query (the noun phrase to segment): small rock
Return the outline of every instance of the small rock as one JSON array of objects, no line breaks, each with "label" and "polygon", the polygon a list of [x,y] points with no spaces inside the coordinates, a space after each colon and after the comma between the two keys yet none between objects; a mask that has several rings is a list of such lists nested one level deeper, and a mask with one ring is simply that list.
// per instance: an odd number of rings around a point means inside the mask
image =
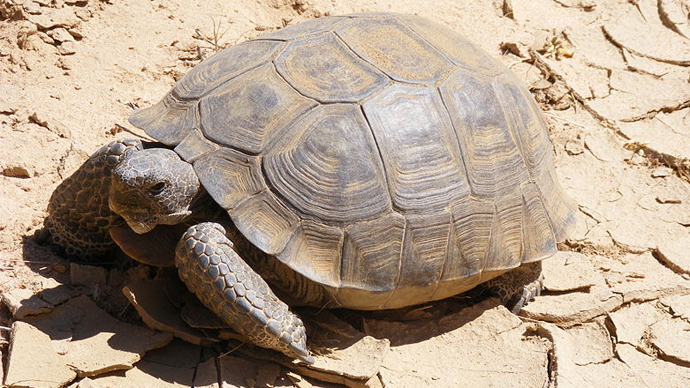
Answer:
[{"label": "small rock", "polygon": [[533,40],[530,46],[532,50],[542,53],[550,46],[552,34],[549,32],[541,29],[534,32]]},{"label": "small rock", "polygon": [[76,374],[55,351],[51,343],[50,337],[32,325],[21,321],[17,321],[12,324],[11,343],[8,354],[8,364],[4,383],[9,387],[43,387],[48,388],[64,386],[75,378]]},{"label": "small rock", "polygon": [[668,177],[669,176],[674,172],[671,168],[664,166],[660,166],[651,171],[651,176],[654,178]]},{"label": "small rock", "polygon": [[73,285],[78,285],[90,287],[94,287],[97,286],[101,288],[105,287],[107,283],[107,270],[103,267],[81,264],[70,262],[70,283]]},{"label": "small rock", "polygon": [[72,55],[76,53],[76,43],[73,41],[65,41],[57,47],[58,51],[61,55]]},{"label": "small rock", "polygon": [[647,165],[649,162],[646,158],[638,153],[634,153],[628,160],[629,163],[633,165],[637,165],[642,166]]},{"label": "small rock", "polygon": [[32,47],[32,37],[38,32],[36,25],[28,21],[22,21],[17,23],[20,30],[17,33],[17,42],[18,46],[22,49],[28,49]]},{"label": "small rock", "polygon": [[650,343],[658,350],[661,358],[685,366],[690,366],[690,332],[690,324],[684,320],[676,319],[666,319],[651,325]]},{"label": "small rock", "polygon": [[16,178],[29,178],[35,175],[35,171],[31,168],[19,161],[18,164],[6,166],[2,167],[2,175],[9,177]]},{"label": "small rock", "polygon": [[30,315],[37,315],[50,312],[52,310],[53,306],[40,298],[28,289],[15,288],[2,294],[2,301],[8,308],[15,319],[21,319]]},{"label": "small rock", "polygon": [[75,15],[80,19],[80,20],[85,21],[89,20],[93,14],[89,7],[75,7],[74,10]]},{"label": "small rock", "polygon": [[63,27],[56,27],[46,32],[48,36],[49,36],[56,41],[62,43],[70,41],[74,41],[74,37],[68,32],[68,30]]},{"label": "small rock", "polygon": [[73,37],[78,40],[84,38],[84,35],[82,31],[81,33],[81,30],[77,28],[72,28],[68,29],[68,31],[71,35]]},{"label": "small rock", "polygon": [[40,15],[43,11],[41,7],[39,6],[38,2],[32,1],[25,1],[23,5],[23,10],[24,8],[25,13],[32,15]]}]

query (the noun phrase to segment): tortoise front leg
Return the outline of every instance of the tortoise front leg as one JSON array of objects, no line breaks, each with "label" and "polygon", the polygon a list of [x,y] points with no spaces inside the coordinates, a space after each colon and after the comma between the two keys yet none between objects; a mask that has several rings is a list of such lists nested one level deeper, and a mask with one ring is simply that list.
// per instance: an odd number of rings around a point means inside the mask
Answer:
[{"label": "tortoise front leg", "polygon": [[223,227],[216,223],[209,223],[196,224],[189,228],[178,244],[176,250],[176,263],[180,277],[190,290],[199,298],[201,302],[235,330],[246,337],[256,345],[277,350],[291,357],[297,358],[308,363],[314,362],[306,347],[306,335],[302,320],[290,311],[287,305],[276,297],[267,284],[235,251],[232,242],[227,238]]},{"label": "tortoise front leg", "polygon": [[112,249],[115,245],[109,234],[109,229],[123,222],[119,217],[109,209],[108,199],[111,180],[111,172],[129,153],[142,150],[142,143],[138,140],[124,139],[111,142],[97,151],[69,177],[62,182],[54,191],[49,201],[48,208],[48,215],[45,221],[45,225],[53,242],[63,247],[68,255],[83,258],[90,258],[97,257]]}]

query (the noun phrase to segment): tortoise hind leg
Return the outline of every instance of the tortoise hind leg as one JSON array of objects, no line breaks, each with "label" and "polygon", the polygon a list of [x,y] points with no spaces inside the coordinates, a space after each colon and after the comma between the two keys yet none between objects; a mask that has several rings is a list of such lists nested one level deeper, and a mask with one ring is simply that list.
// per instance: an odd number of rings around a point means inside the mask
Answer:
[{"label": "tortoise hind leg", "polygon": [[276,297],[267,284],[235,251],[233,244],[226,236],[225,231],[221,225],[209,222],[195,225],[189,228],[178,244],[176,250],[176,263],[180,277],[187,286],[199,299],[202,303],[236,331],[248,338],[250,342],[262,347],[274,349],[308,363],[314,362],[306,347],[306,335],[302,320],[289,310],[288,306]]},{"label": "tortoise hind leg", "polygon": [[540,261],[526,263],[502,275],[488,281],[483,285],[491,292],[497,295],[511,312],[518,314],[524,305],[541,294],[543,284],[542,266]]}]

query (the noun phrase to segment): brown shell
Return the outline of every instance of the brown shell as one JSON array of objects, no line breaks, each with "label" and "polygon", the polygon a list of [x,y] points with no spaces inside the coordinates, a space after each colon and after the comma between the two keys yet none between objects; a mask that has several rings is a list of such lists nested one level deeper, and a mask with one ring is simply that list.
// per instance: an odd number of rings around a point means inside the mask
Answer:
[{"label": "brown shell", "polygon": [[186,160],[193,164],[201,181],[213,198],[228,211],[240,231],[258,248],[273,255],[300,274],[326,287],[340,306],[362,309],[392,308],[443,298],[464,291],[520,264],[548,257],[556,251],[555,242],[564,238],[573,224],[574,204],[563,193],[555,176],[546,124],[531,96],[505,68],[454,32],[422,18],[408,15],[377,14],[319,18],[222,50],[187,73],[160,103],[135,113],[130,121],[160,141],[172,146]]}]

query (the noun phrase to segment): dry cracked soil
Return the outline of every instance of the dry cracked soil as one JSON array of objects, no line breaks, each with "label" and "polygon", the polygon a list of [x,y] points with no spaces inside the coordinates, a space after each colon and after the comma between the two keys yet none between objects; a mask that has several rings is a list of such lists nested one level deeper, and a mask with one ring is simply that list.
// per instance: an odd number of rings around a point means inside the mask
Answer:
[{"label": "dry cracked soil", "polygon": [[[179,0],[0,0],[0,290],[4,307],[0,311],[3,384],[10,387],[439,387],[689,387],[690,375],[690,0],[350,0],[239,0],[191,2]],[[101,145],[118,138],[144,135],[126,122],[133,109],[156,103],[182,74],[219,49],[295,23],[322,16],[372,11],[405,12],[431,18],[467,36],[513,71],[529,87],[549,123],[558,175],[566,191],[579,203],[577,231],[559,247],[562,252],[544,262],[546,291],[515,317],[494,299],[478,295],[462,296],[427,306],[385,313],[304,312],[315,334],[316,364],[308,368],[247,345],[209,340],[209,331],[222,335],[218,328],[191,328],[189,322],[204,314],[191,302],[181,308],[178,299],[189,299],[169,275],[155,277],[148,267],[115,265],[107,268],[68,263],[50,247],[37,244],[51,191]]]}]

